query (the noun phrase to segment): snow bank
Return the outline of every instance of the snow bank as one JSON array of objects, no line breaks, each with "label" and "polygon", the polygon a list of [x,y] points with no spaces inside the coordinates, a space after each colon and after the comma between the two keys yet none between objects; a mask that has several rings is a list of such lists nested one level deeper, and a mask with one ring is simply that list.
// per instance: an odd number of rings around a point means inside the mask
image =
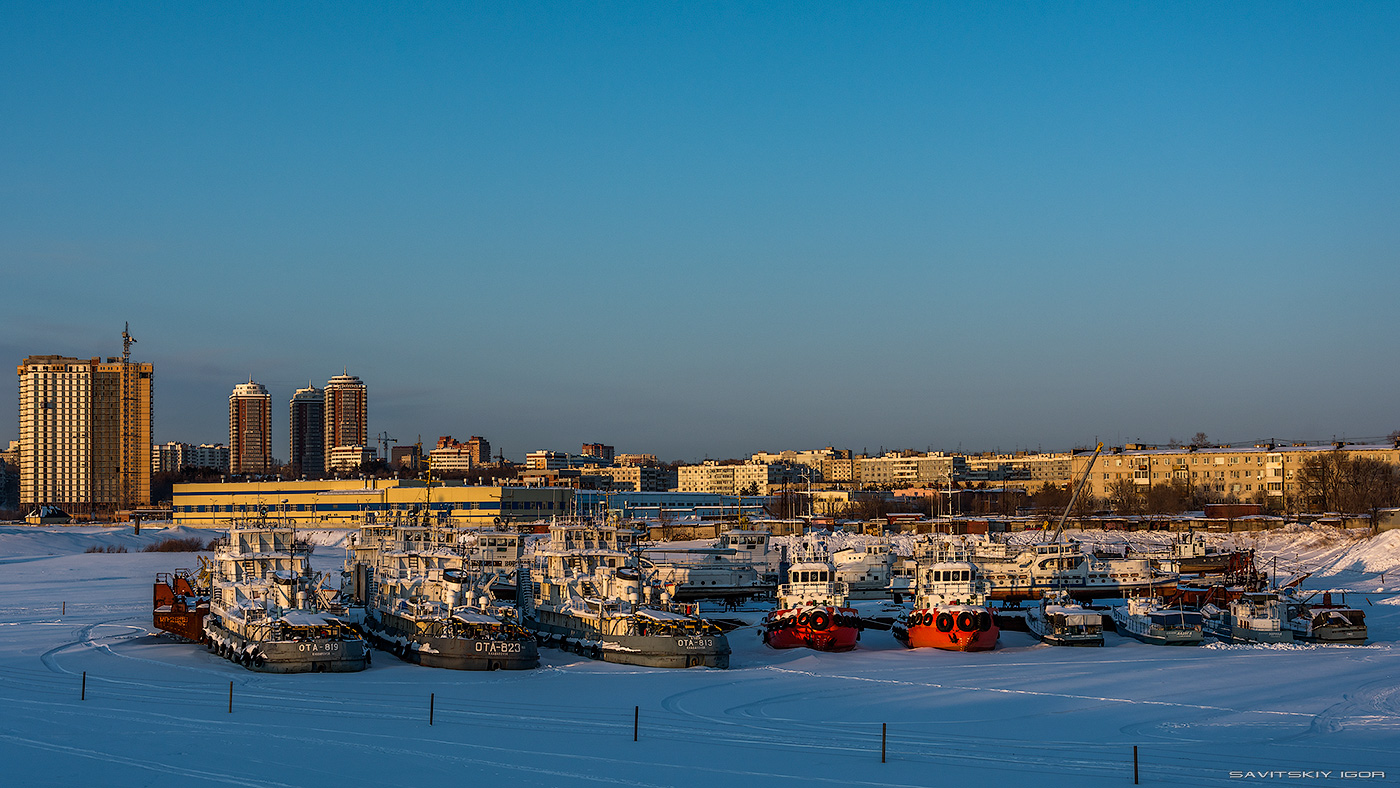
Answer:
[{"label": "snow bank", "polygon": [[131,526],[0,526],[0,556],[8,557],[62,555],[87,552],[91,548],[112,548],[125,547],[128,552],[140,552],[146,547],[170,539],[199,539],[202,543],[224,536],[226,532],[214,530],[183,527],[155,527],[143,526],[139,535]]}]

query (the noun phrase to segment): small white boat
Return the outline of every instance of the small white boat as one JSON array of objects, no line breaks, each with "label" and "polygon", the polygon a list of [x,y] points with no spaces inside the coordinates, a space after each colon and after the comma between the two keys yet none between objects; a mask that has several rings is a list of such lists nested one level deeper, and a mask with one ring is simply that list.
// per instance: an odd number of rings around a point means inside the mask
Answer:
[{"label": "small white boat", "polygon": [[1104,646],[1102,613],[1087,609],[1072,600],[1066,592],[1060,592],[1043,597],[1038,605],[1027,612],[1026,619],[1029,631],[1046,644],[1061,646]]},{"label": "small white boat", "polygon": [[1277,593],[1263,592],[1250,592],[1229,603],[1224,609],[1208,604],[1202,608],[1203,621],[1207,634],[1221,642],[1230,643],[1274,643],[1293,642],[1293,631],[1286,627],[1284,606]]},{"label": "small white boat", "polygon": [[[1286,625],[1293,633],[1295,639],[1303,642],[1362,645],[1366,642],[1368,635],[1364,612],[1345,604],[1345,591],[1325,591],[1302,598],[1292,596],[1287,599]],[[1315,602],[1316,594],[1321,593],[1321,602]]]}]

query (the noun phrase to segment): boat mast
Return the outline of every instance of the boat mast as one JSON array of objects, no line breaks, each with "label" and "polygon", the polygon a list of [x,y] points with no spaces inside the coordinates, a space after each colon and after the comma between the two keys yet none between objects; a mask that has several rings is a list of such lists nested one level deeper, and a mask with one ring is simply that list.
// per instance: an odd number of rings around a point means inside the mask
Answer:
[{"label": "boat mast", "polygon": [[1078,482],[1073,491],[1071,498],[1062,514],[1051,542],[1053,544],[1058,542],[1063,530],[1064,524],[1092,470],[1095,461],[1102,449],[1102,442],[1099,442]]}]

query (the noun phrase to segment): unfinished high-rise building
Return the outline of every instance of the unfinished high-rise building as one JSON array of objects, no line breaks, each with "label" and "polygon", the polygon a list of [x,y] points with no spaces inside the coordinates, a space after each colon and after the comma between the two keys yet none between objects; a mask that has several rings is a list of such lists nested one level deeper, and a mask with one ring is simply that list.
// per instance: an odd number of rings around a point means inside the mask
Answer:
[{"label": "unfinished high-rise building", "polygon": [[150,504],[153,398],[153,364],[130,362],[130,334],[123,332],[125,344],[123,356],[85,359],[55,355],[27,356],[16,369],[19,377],[20,503],[25,508],[52,504],[72,514],[98,515]]}]

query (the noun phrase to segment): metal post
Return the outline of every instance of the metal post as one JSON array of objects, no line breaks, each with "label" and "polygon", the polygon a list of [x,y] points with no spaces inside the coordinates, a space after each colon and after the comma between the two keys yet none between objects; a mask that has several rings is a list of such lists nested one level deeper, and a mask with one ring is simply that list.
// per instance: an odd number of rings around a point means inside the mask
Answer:
[{"label": "metal post", "polygon": [[430,693],[429,725],[432,726],[434,720],[435,698],[435,693]]},{"label": "metal post", "polygon": [[882,723],[882,733],[881,756],[881,760],[882,764],[886,762],[887,725],[887,723]]},{"label": "metal post", "polygon": [[634,706],[634,742],[638,741],[639,727],[639,706]]},{"label": "metal post", "polygon": [[233,687],[234,683],[231,679],[229,685],[228,708],[228,713],[232,714],[233,696]]},{"label": "metal post", "polygon": [[80,700],[85,700],[86,673],[87,672],[83,671],[82,676],[81,688],[80,693]]},{"label": "metal post", "polygon": [[1139,784],[1138,761],[1138,746],[1134,745],[1133,748],[1134,781],[1135,785]]}]

